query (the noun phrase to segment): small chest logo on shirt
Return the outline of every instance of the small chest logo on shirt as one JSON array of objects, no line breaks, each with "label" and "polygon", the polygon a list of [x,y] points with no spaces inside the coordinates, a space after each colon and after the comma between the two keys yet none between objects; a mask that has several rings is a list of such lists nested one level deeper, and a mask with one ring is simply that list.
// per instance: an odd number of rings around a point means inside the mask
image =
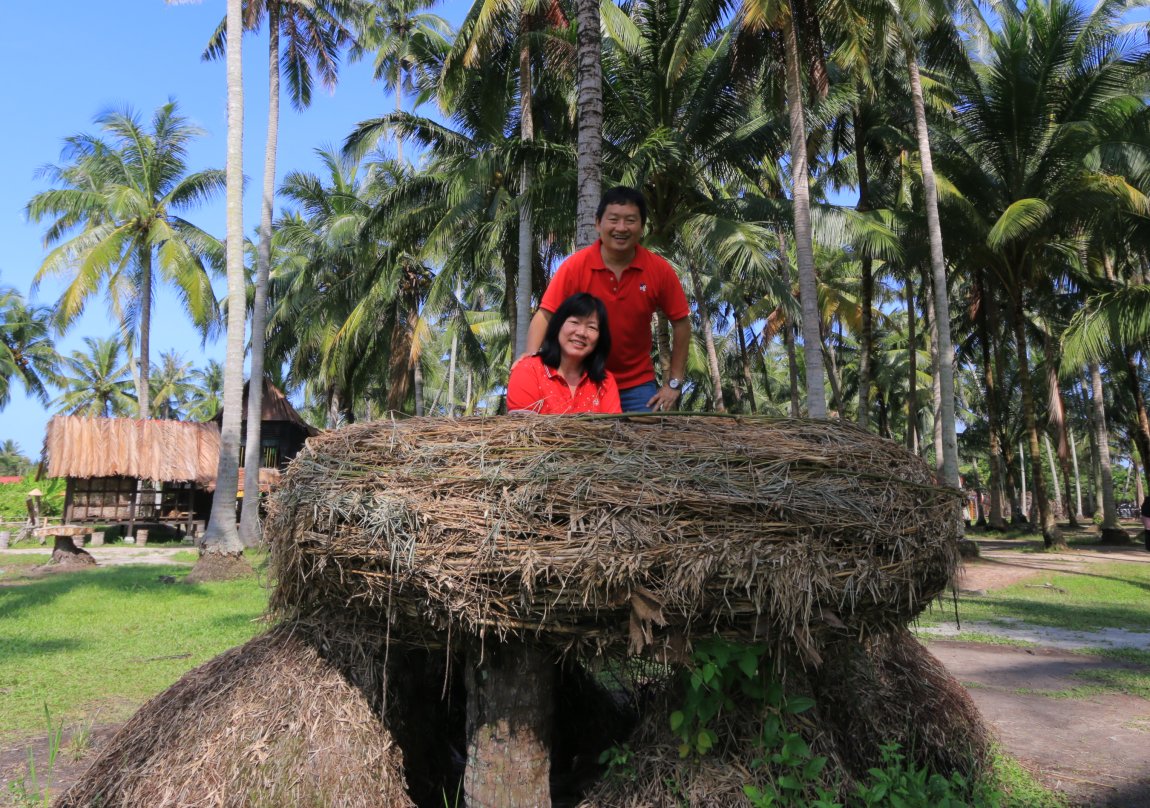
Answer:
[{"label": "small chest logo on shirt", "polygon": [[641,283],[639,286],[639,290],[644,293],[647,291],[647,287],[645,283]]}]

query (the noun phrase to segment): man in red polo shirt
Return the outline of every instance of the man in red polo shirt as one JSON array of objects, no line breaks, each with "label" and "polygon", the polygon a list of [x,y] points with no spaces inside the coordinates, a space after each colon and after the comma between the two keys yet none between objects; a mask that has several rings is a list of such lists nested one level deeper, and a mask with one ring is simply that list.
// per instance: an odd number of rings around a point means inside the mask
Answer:
[{"label": "man in red polo shirt", "polygon": [[[583,291],[602,299],[607,309],[612,345],[606,368],[616,376],[623,412],[674,410],[684,380],[690,335],[689,305],[677,275],[668,262],[639,245],[648,213],[644,196],[636,189],[620,186],[604,192],[596,213],[596,228],[600,237],[596,243],[571,255],[559,267],[544,294],[528,330],[526,355],[537,352],[553,312],[571,295]],[[661,309],[673,327],[670,376],[661,387],[657,384],[651,356],[651,316]]]}]

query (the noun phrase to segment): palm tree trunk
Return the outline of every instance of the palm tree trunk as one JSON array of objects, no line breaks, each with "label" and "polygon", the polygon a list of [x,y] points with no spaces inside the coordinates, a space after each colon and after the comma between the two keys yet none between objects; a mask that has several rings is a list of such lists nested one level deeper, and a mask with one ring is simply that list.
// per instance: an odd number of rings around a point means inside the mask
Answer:
[{"label": "palm tree trunk", "polygon": [[1146,402],[1143,395],[1140,381],[1142,377],[1133,349],[1127,348],[1123,350],[1127,371],[1127,379],[1135,405],[1135,423],[1132,430],[1134,442],[1140,456],[1142,472],[1147,483],[1150,484],[1150,419],[1148,415]]},{"label": "palm tree trunk", "polygon": [[817,280],[813,251],[806,135],[799,58],[799,46],[796,29],[794,4],[790,2],[790,13],[783,15],[783,37],[786,65],[786,90],[789,118],[793,209],[802,317],[808,417],[825,420],[827,413],[824,385],[825,376],[820,345],[820,317],[817,295]]},{"label": "palm tree trunk", "polygon": [[[525,160],[521,168],[519,210],[518,253],[518,272],[516,294],[515,357],[521,356],[526,351],[528,324],[531,316],[533,243],[532,238],[532,211],[529,198],[532,181],[532,175],[529,163]],[[521,117],[521,140],[525,143],[533,141],[532,83],[529,47],[525,45],[520,49],[519,70]],[[527,37],[528,19],[524,14],[521,25],[521,35]]]},{"label": "palm tree trunk", "polygon": [[[923,308],[925,323],[925,331],[929,356],[931,363],[932,423],[932,434],[936,471],[941,478],[944,474],[943,460],[941,409],[942,405],[939,366],[937,317],[931,307],[924,302]],[[921,300],[925,301],[933,297],[933,290],[929,274],[923,271]]]},{"label": "palm tree trunk", "polygon": [[577,195],[576,248],[592,244],[597,236],[594,224],[594,216],[601,193],[602,130],[603,118],[602,87],[602,55],[599,0],[576,0],[577,26]]},{"label": "palm tree trunk", "polygon": [[1000,426],[999,421],[1000,416],[998,393],[992,361],[990,335],[988,325],[993,303],[986,291],[984,271],[980,268],[976,273],[977,292],[980,303],[976,315],[976,321],[981,347],[989,439],[989,450],[988,454],[990,499],[989,529],[999,531],[1007,529],[1003,513],[1002,488],[1003,483],[1002,464],[1002,453],[999,435]]},{"label": "palm tree trunk", "polygon": [[709,309],[706,305],[701,280],[695,266],[692,264],[689,269],[703,336],[713,393],[712,398],[714,410],[718,412],[726,412],[719,365],[714,339]]},{"label": "palm tree trunk", "polygon": [[137,391],[140,419],[150,419],[150,325],[152,305],[152,253],[150,245],[144,245],[140,251],[140,305],[138,381]]},{"label": "palm tree trunk", "polygon": [[1054,427],[1057,438],[1057,448],[1058,468],[1061,474],[1062,484],[1059,489],[1057,476],[1055,478],[1056,496],[1063,516],[1068,519],[1070,526],[1077,527],[1077,521],[1070,501],[1071,487],[1070,452],[1064,403],[1057,372],[1058,362],[1055,340],[1045,334],[1044,349],[1049,401],[1048,406],[1050,424]]},{"label": "palm tree trunk", "polygon": [[1023,309],[1021,295],[1016,292],[1013,324],[1015,335],[1019,381],[1021,392],[1024,420],[1027,433],[1030,458],[1033,498],[1041,527],[1044,544],[1047,548],[1066,547],[1065,540],[1054,519],[1049,503],[1043,478],[1034,399],[1025,334],[1025,314]]},{"label": "palm tree trunk", "polygon": [[1102,537],[1104,541],[1117,539],[1120,531],[1124,540],[1128,538],[1119,526],[1113,480],[1112,463],[1109,448],[1109,436],[1105,410],[1102,380],[1099,365],[1093,361],[1089,365],[1093,403],[1093,423],[1097,455],[1101,480],[1100,488],[1102,505]]},{"label": "palm tree trunk", "polygon": [[906,442],[906,448],[913,453],[917,453],[918,448],[917,431],[918,418],[916,321],[917,317],[915,310],[914,285],[909,272],[904,284],[907,318],[907,340],[908,376]]},{"label": "palm tree trunk", "polygon": [[908,48],[907,55],[923,180],[923,186],[933,279],[935,317],[938,324],[937,350],[939,359],[939,380],[941,399],[941,418],[943,455],[942,464],[944,481],[955,487],[959,486],[958,454],[955,417],[954,352],[952,344],[947,282],[938,209],[938,200],[920,76],[915,52]]},{"label": "palm tree trunk", "polygon": [[735,316],[735,322],[738,339],[740,364],[744,384],[748,398],[751,413],[757,413],[757,408],[753,380],[744,330],[740,313],[736,309]]},{"label": "palm tree trunk", "polygon": [[[859,340],[858,387],[858,425],[864,429],[869,429],[869,419],[871,384],[871,367],[873,347],[873,318],[872,314],[874,291],[873,262],[869,253],[861,257],[860,298],[861,316]],[[866,130],[857,105],[854,110],[855,151],[859,198],[856,209],[862,213],[870,210],[869,172],[865,148]]]},{"label": "palm tree trunk", "polygon": [[[795,329],[789,316],[787,316],[782,330],[784,345],[788,361],[788,368],[790,403],[790,416],[795,419],[801,416],[801,405],[799,389],[798,370],[795,342]],[[777,232],[779,246],[780,268],[784,282],[789,289],[793,288],[789,259],[789,252],[785,231],[780,228]]]},{"label": "palm tree trunk", "polygon": [[465,675],[467,698],[466,712],[467,760],[463,781],[465,804],[477,808],[504,806],[529,806],[547,808],[551,805],[549,782],[554,690],[554,664],[542,648],[514,639],[500,643],[491,642],[483,649],[476,639],[469,650]]},{"label": "palm tree trunk", "polygon": [[1053,447],[1047,432],[1043,431],[1042,436],[1050,473],[1054,490],[1054,497],[1052,503],[1052,509],[1056,518],[1061,518],[1064,512],[1062,493],[1062,489],[1056,465],[1055,460]]},{"label": "palm tree trunk", "polygon": [[242,160],[243,96],[241,62],[242,32],[242,0],[227,0],[227,85],[226,246],[228,312],[220,450],[215,491],[208,525],[201,543],[201,565],[210,555],[240,558],[244,550],[236,526],[239,439],[241,424],[246,300],[243,255],[242,194],[243,174]]},{"label": "palm tree trunk", "polygon": [[1073,430],[1068,430],[1073,464],[1075,495],[1075,506],[1074,517],[1075,523],[1081,522],[1084,518],[1082,503],[1083,502],[1078,456]]},{"label": "palm tree trunk", "polygon": [[259,489],[259,470],[262,464],[262,399],[266,334],[267,304],[271,257],[271,246],[277,152],[280,90],[279,49],[279,3],[273,2],[267,6],[269,38],[268,52],[269,62],[268,118],[261,206],[261,214],[250,339],[251,351],[248,393],[244,473],[245,489],[238,535],[246,548],[256,547],[263,541],[259,517],[260,494]]}]

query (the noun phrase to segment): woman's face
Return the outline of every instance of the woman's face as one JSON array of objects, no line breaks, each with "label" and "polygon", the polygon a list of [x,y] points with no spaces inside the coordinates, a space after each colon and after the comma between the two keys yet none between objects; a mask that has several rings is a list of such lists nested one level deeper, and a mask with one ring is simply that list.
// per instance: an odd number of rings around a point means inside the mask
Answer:
[{"label": "woman's face", "polygon": [[593,312],[586,316],[574,316],[568,317],[561,327],[558,336],[559,347],[563,357],[575,360],[581,363],[594,351],[599,339],[599,322],[597,313]]}]

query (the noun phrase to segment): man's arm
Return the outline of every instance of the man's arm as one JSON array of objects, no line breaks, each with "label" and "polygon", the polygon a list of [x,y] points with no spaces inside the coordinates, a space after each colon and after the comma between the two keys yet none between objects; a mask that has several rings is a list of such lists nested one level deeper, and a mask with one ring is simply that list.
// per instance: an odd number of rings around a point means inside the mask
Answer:
[{"label": "man's arm", "polygon": [[[691,328],[689,316],[671,322],[672,336],[672,343],[670,365],[670,372],[671,378],[678,379],[680,384],[684,381],[690,341]],[[668,380],[664,380],[664,384],[654,396],[647,402],[647,406],[656,411],[674,410],[681,393],[681,388],[677,390],[668,386]]]},{"label": "man's arm", "polygon": [[541,308],[536,311],[530,323],[527,334],[526,348],[524,353],[515,359],[512,365],[512,369],[523,359],[536,353],[540,347],[553,313]]}]

